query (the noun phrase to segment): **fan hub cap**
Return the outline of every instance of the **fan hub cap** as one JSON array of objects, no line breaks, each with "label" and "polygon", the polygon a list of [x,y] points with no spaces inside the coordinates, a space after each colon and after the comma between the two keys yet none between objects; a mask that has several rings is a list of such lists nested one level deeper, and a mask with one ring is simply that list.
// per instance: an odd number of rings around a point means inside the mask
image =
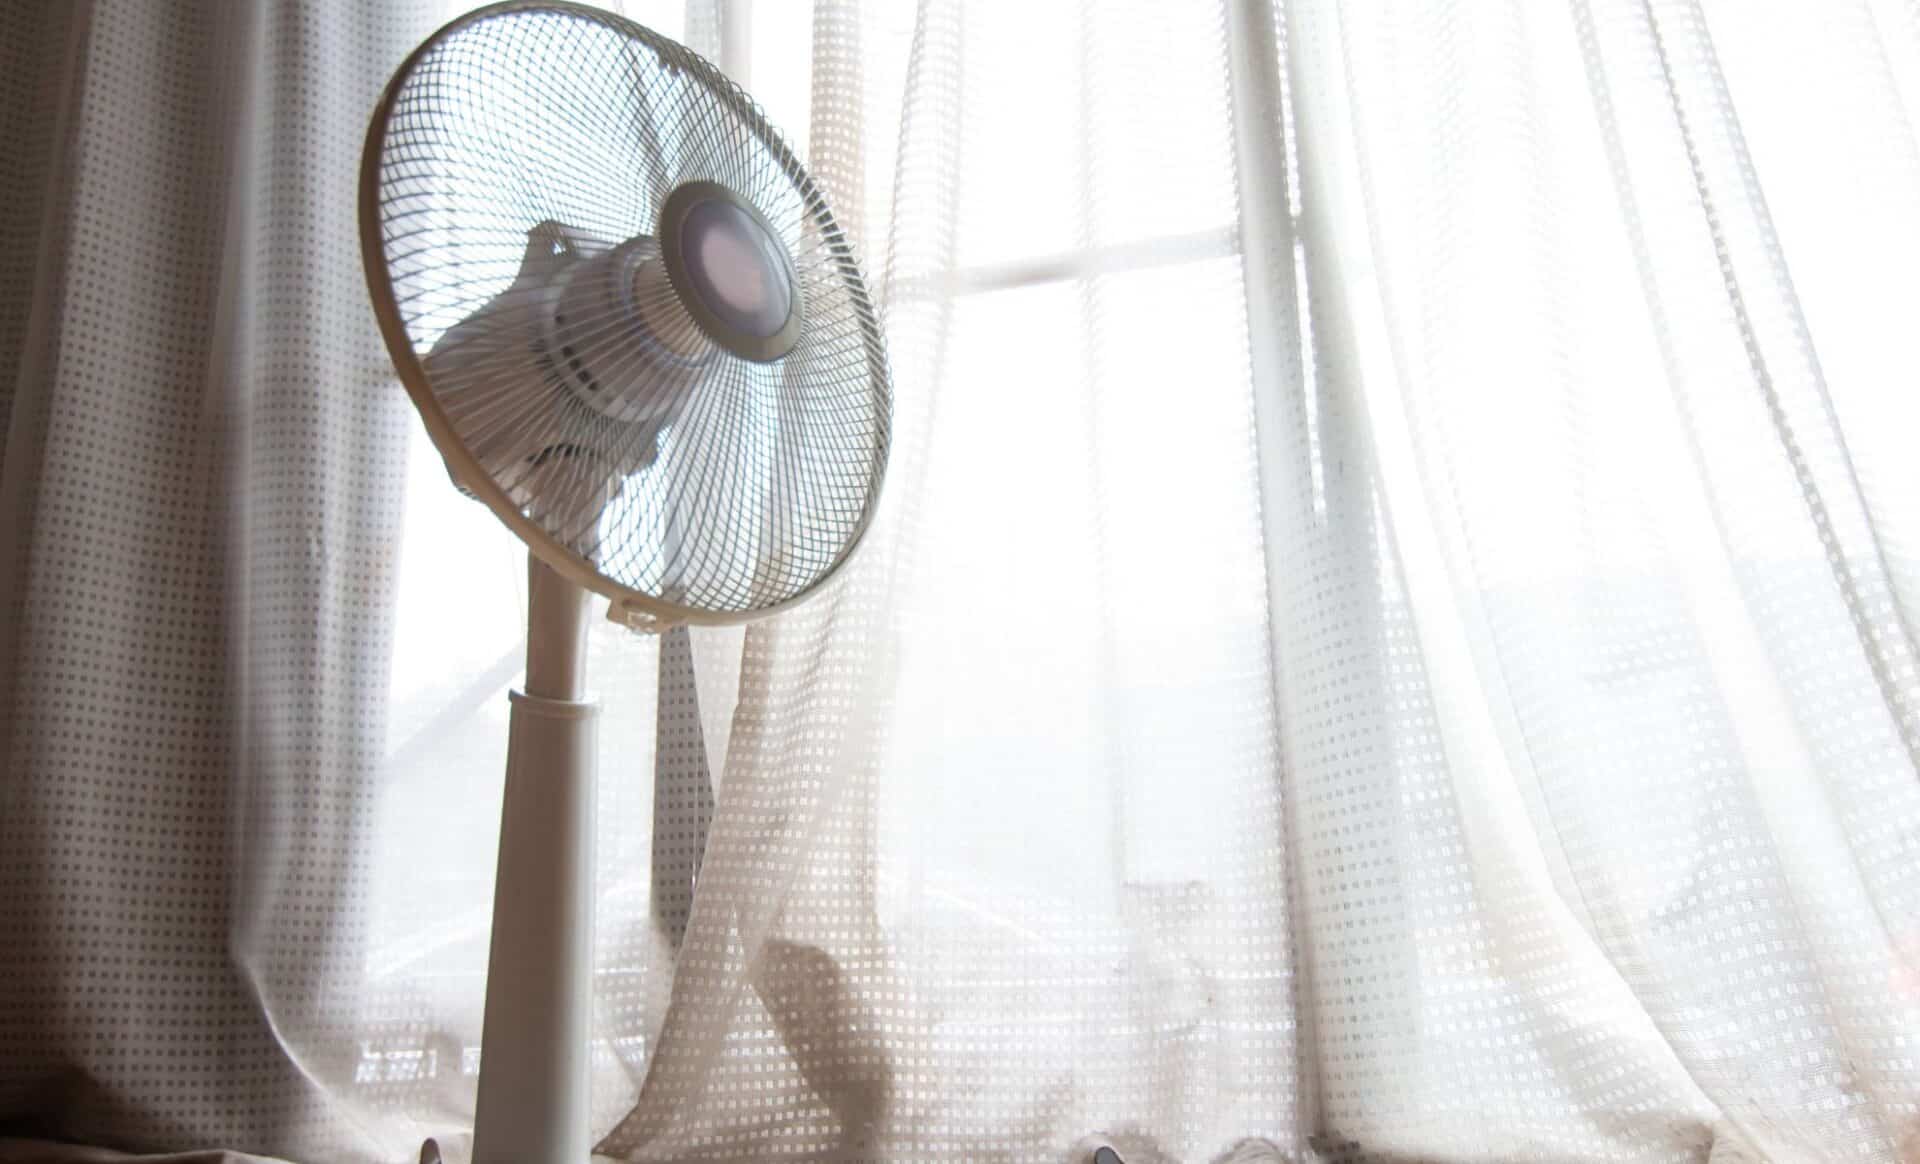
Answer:
[{"label": "fan hub cap", "polygon": [[669,194],[662,208],[658,236],[668,276],[688,313],[713,342],[743,358],[764,363],[784,357],[798,342],[802,320],[801,294],[791,258],[778,233],[759,209],[728,187],[708,180],[683,183]]}]

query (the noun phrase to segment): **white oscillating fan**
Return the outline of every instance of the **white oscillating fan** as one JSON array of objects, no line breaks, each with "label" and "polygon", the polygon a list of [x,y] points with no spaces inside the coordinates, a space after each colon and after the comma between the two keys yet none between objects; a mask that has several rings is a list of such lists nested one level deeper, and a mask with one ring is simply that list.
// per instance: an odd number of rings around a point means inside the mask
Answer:
[{"label": "white oscillating fan", "polygon": [[583,692],[586,592],[606,595],[611,617],[643,631],[746,620],[795,604],[815,590],[852,554],[874,511],[890,442],[890,389],[881,329],[849,244],[820,190],[750,99],[703,58],[629,20],[572,4],[511,2],[486,7],[447,24],[404,61],[373,114],[363,157],[359,205],[364,262],[373,304],[395,365],[458,487],[487,504],[530,548],[526,688],[513,694],[474,1143],[479,1164],[571,1163],[587,1158],[594,708]]}]

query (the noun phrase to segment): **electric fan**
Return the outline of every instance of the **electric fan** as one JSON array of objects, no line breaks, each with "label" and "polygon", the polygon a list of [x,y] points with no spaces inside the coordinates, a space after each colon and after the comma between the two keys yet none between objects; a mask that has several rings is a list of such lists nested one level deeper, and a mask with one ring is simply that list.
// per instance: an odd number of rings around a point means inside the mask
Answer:
[{"label": "electric fan", "polygon": [[401,65],[371,119],[360,175],[361,239],[369,289],[390,354],[457,486],[488,505],[529,547],[529,620],[525,690],[513,692],[473,1150],[478,1162],[580,1161],[586,1157],[594,706],[583,693],[586,592],[607,596],[610,617],[643,631],[741,621],[789,606],[816,590],[852,553],[872,517],[889,448],[890,390],[881,330],[848,241],[816,184],[749,98],[699,55],[628,20],[574,4],[505,2],[454,19]]}]

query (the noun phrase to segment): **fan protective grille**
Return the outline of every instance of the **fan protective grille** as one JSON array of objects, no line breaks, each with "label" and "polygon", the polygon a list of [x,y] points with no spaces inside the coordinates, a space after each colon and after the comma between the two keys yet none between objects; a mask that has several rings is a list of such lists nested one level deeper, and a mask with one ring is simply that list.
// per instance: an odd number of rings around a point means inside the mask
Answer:
[{"label": "fan protective grille", "polygon": [[[593,571],[596,588],[690,621],[726,621],[790,603],[824,580],[850,553],[869,521],[889,451],[890,393],[881,331],[850,246],[821,193],[751,100],[700,56],[616,15],[565,4],[507,3],[468,14],[429,39],[397,73],[370,131],[361,198],[369,277],[395,359],[456,479],[495,508],[541,555]],[[676,188],[717,182],[754,208],[788,252],[801,319],[798,337],[781,358],[756,363],[705,339],[660,263],[660,212]]]}]

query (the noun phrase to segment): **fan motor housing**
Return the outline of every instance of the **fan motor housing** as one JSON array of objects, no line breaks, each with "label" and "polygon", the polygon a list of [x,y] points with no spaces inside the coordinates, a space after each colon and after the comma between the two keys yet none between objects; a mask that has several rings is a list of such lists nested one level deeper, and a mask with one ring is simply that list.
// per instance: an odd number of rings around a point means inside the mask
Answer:
[{"label": "fan motor housing", "polygon": [[716,355],[712,343],[693,320],[670,283],[655,238],[640,236],[591,256],[570,260],[554,280],[560,287],[547,322],[546,353],[556,375],[564,381],[575,397],[595,411],[617,421],[640,422],[670,414],[683,390]]}]

